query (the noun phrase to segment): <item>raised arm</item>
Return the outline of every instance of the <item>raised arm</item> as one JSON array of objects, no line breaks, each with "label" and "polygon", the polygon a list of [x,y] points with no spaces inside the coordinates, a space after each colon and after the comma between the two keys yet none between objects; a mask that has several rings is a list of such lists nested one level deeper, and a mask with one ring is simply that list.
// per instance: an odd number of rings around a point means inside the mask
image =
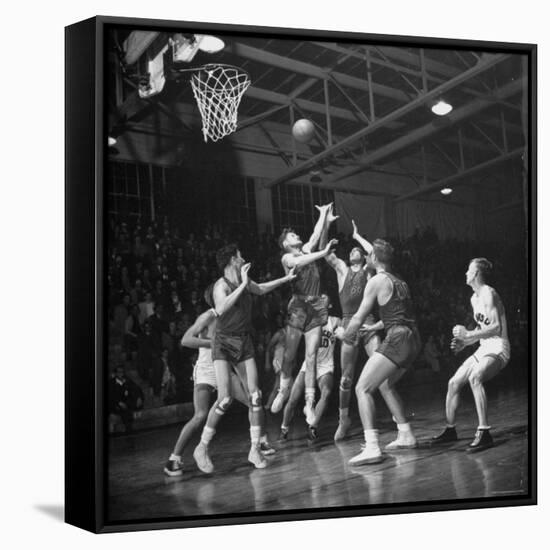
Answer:
[{"label": "raised arm", "polygon": [[213,295],[216,313],[221,316],[232,307],[249,284],[248,273],[251,263],[246,263],[241,268],[241,283],[232,293],[226,282],[218,282],[214,287]]},{"label": "raised arm", "polygon": [[315,206],[319,211],[319,217],[317,221],[312,234],[308,242],[303,245],[302,249],[305,254],[313,252],[316,248],[322,233],[328,211],[332,203],[329,204],[320,206],[321,207]]},{"label": "raised arm", "polygon": [[381,280],[377,274],[367,282],[362,301],[357,311],[351,319],[343,337],[346,339],[352,340],[357,332],[360,328],[368,314],[371,312],[376,302],[380,286]]},{"label": "raised arm", "polygon": [[283,277],[270,281],[263,283],[257,283],[250,279],[248,287],[251,293],[258,295],[263,295],[273,290],[279,286],[296,278],[295,269],[291,268],[287,274]]},{"label": "raised arm", "polygon": [[463,325],[458,325],[453,328],[453,336],[463,341],[466,346],[472,345],[481,339],[489,338],[495,336],[500,336],[502,332],[501,318],[498,310],[502,308],[502,304],[499,297],[493,289],[484,288],[481,295],[481,299],[485,307],[487,314],[487,322],[480,327],[469,331]]},{"label": "raised arm", "polygon": [[365,251],[368,255],[372,252],[373,248],[372,244],[361,236],[358,231],[357,227],[353,219],[352,221],[353,232],[352,236],[361,246]]},{"label": "raised arm", "polygon": [[[330,225],[340,217],[334,214],[332,204],[331,204],[329,208],[320,238],[320,248],[324,249],[327,244]],[[336,255],[335,251],[331,250],[325,259],[330,266],[336,271],[339,276],[345,276],[346,270],[346,263]]]},{"label": "raised arm", "polygon": [[200,335],[210,324],[216,317],[216,314],[213,308],[201,314],[196,320],[194,324],[186,331],[181,340],[181,345],[185,347],[196,349],[203,347],[210,348],[211,346],[211,339],[199,337]]},{"label": "raised arm", "polygon": [[281,260],[286,270],[290,270],[293,268],[299,268],[323,258],[327,256],[336,245],[338,241],[336,239],[332,239],[325,247],[323,250],[295,256],[291,254],[285,254]]}]

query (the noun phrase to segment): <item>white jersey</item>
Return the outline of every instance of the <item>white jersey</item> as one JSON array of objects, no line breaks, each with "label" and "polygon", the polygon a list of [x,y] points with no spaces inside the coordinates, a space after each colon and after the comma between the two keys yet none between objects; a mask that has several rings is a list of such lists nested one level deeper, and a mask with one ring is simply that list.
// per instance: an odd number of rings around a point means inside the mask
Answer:
[{"label": "white jersey", "polygon": [[491,323],[489,307],[487,305],[487,300],[482,298],[488,293],[492,293],[493,301],[498,313],[500,326],[500,334],[478,340],[480,345],[474,356],[479,357],[486,355],[493,355],[500,356],[506,363],[510,357],[510,345],[508,337],[506,314],[501,300],[495,289],[485,284],[480,295],[473,293],[471,300],[474,317],[476,324],[476,330],[480,330]]},{"label": "white jersey", "polygon": [[200,347],[198,354],[198,358],[195,364],[193,374],[194,384],[207,384],[217,389],[217,383],[214,366],[212,358],[212,352],[211,348]]},{"label": "white jersey", "polygon": [[[317,378],[321,378],[325,374],[334,372],[334,364],[335,330],[341,323],[339,318],[331,316],[322,328],[322,335],[320,344],[317,355],[316,370]],[[306,368],[305,360],[301,367],[300,372],[305,372]]]},{"label": "white jersey", "polygon": [[325,366],[324,367],[334,366],[334,358],[335,336],[334,334],[336,329],[340,324],[340,318],[330,316],[327,321],[327,322],[322,328],[322,335],[320,344],[317,355],[317,367]]}]

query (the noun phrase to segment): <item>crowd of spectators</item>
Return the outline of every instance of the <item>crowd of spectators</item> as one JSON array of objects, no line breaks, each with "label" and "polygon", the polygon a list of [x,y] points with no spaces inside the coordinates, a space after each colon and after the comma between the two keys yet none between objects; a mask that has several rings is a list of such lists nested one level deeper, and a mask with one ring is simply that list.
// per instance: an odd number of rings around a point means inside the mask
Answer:
[{"label": "crowd of spectators", "polygon": [[[109,224],[107,285],[108,291],[110,371],[123,364],[135,370],[148,389],[145,399],[148,406],[188,401],[192,400],[192,370],[196,352],[178,345],[182,336],[198,315],[207,308],[203,296],[204,289],[221,275],[215,263],[215,250],[230,242],[237,242],[245,259],[252,262],[250,277],[260,283],[283,275],[276,235],[233,230],[206,223],[195,232],[182,233],[167,220],[143,223],[111,219]],[[440,241],[432,229],[417,232],[405,240],[389,238],[396,250],[395,269],[410,285],[424,346],[418,365],[443,374],[454,363],[449,348],[451,329],[456,324],[471,325],[470,288],[464,283],[468,260],[477,256],[486,256],[495,264],[495,285],[505,304],[515,358],[525,356],[527,343],[527,302],[526,263],[520,247],[490,245],[474,242]],[[255,297],[254,320],[257,365],[264,365],[265,349],[274,331],[283,326],[290,287],[286,285],[262,297]],[[324,292],[330,295],[335,315],[339,314],[337,281],[333,271],[325,262],[320,262]],[[355,243],[350,235],[338,234],[337,254],[345,260]],[[264,373],[267,386],[270,377]]]}]

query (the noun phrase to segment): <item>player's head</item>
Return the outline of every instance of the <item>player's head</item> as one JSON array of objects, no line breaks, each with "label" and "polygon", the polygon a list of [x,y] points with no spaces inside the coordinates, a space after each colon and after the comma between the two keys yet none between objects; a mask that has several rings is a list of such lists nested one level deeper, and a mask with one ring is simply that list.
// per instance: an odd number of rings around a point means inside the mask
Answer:
[{"label": "player's head", "polygon": [[470,284],[477,280],[481,283],[483,283],[487,281],[492,271],[493,265],[488,259],[482,257],[480,258],[475,258],[470,261],[466,275],[466,283]]},{"label": "player's head", "polygon": [[366,261],[366,256],[365,252],[362,248],[358,247],[355,247],[350,251],[349,260],[352,265],[364,265]]},{"label": "player's head", "polygon": [[241,255],[240,251],[236,243],[231,243],[219,249],[216,253],[216,261],[218,266],[221,271],[225,270],[228,267],[234,267],[239,270],[245,262]]},{"label": "player's head", "polygon": [[213,293],[214,284],[211,284],[205,289],[204,294],[204,299],[209,308],[213,308],[214,306]]},{"label": "player's head", "polygon": [[281,249],[286,252],[294,248],[301,248],[302,244],[300,237],[293,229],[289,228],[284,228],[278,240],[278,243]]},{"label": "player's head", "polygon": [[369,254],[367,262],[368,267],[376,268],[378,266],[388,267],[392,264],[393,258],[394,250],[390,243],[382,239],[376,239],[373,243],[373,251]]}]

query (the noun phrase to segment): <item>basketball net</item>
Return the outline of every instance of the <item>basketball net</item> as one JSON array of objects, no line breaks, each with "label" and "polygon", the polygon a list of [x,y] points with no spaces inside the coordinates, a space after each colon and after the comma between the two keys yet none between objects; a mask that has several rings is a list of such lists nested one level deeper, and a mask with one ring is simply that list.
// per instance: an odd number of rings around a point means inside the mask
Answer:
[{"label": "basketball net", "polygon": [[239,68],[227,65],[219,65],[211,64],[203,67],[191,77],[191,83],[193,91],[202,119],[202,130],[205,143],[209,139],[215,142],[235,131],[237,127],[237,119],[238,109],[242,96],[251,83],[250,79],[247,73]]}]

